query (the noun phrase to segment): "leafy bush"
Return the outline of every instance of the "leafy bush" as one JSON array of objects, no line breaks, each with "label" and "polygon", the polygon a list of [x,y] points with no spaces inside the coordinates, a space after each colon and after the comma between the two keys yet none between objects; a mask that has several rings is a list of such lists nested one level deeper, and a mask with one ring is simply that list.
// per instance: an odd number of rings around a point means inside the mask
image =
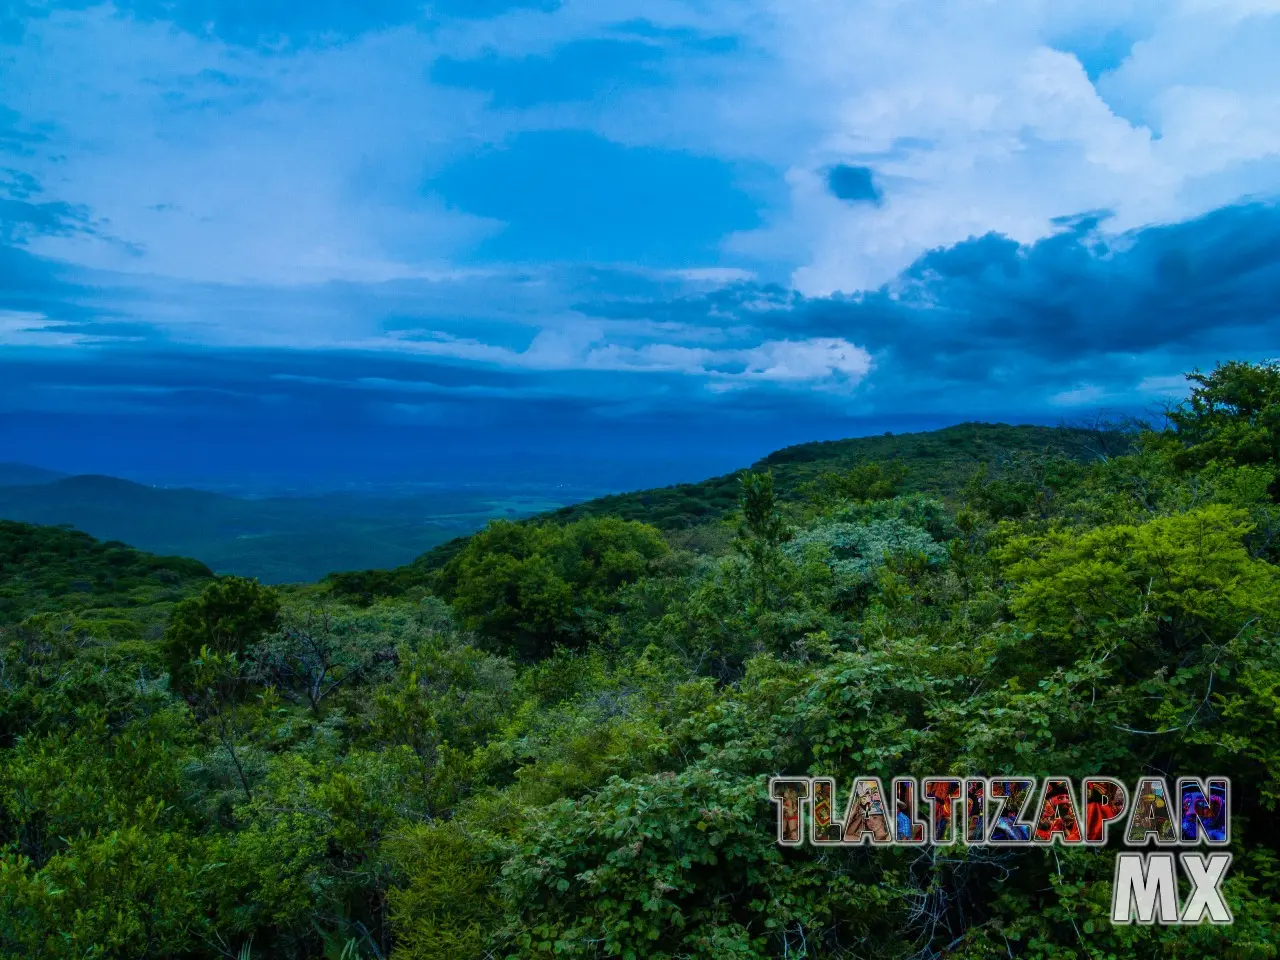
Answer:
[{"label": "leafy bush", "polygon": [[529,659],[547,655],[558,645],[581,646],[591,637],[596,618],[611,611],[616,591],[641,577],[650,562],[669,550],[659,531],[642,524],[611,518],[589,518],[563,526],[522,524],[497,520],[473,538],[441,571],[441,585],[467,627]]}]

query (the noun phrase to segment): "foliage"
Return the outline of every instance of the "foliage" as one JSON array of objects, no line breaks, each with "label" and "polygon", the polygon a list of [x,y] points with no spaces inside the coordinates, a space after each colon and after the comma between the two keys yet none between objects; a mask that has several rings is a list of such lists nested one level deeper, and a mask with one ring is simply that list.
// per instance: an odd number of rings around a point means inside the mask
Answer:
[{"label": "foliage", "polygon": [[398,872],[408,880],[390,892],[389,903],[396,939],[396,955],[399,960],[478,960],[486,955],[490,936],[488,922],[500,910],[494,885],[500,864],[493,851],[496,845],[486,836],[464,830],[456,821],[413,825],[387,841],[387,851]]},{"label": "foliage", "polygon": [[313,712],[319,713],[321,704],[348,685],[360,679],[375,680],[385,675],[396,658],[395,641],[377,617],[368,613],[353,615],[315,604],[299,604],[284,611],[278,630],[260,642],[252,652],[252,659],[259,678],[294,703],[306,704]]},{"label": "foliage", "polygon": [[252,645],[276,627],[280,609],[278,596],[273,590],[261,586],[256,582],[237,577],[228,577],[209,584],[199,596],[186,599],[176,606],[164,634],[163,645],[172,683],[178,689],[189,688],[194,682],[193,664],[199,657],[208,660],[208,654],[243,659]]},{"label": "foliage", "polygon": [[741,518],[736,545],[746,559],[752,582],[752,601],[754,610],[763,612],[775,609],[782,543],[791,536],[786,524],[779,512],[771,474],[748,472],[741,477]]},{"label": "foliage", "polygon": [[827,565],[834,575],[837,588],[846,591],[856,591],[876,583],[878,571],[895,558],[921,558],[926,564],[939,564],[946,556],[946,550],[934,540],[927,531],[897,518],[889,518],[860,523],[835,521],[814,525],[798,535],[786,545],[786,552],[795,559],[815,558]]},{"label": "foliage", "polygon": [[[804,501],[827,476],[850,476],[867,481],[866,498],[892,492],[954,494],[978,466],[1002,458],[1033,454],[1093,460],[1097,450],[1127,444],[1124,434],[1108,426],[1055,428],[982,423],[966,423],[934,431],[805,443],[779,450],[749,467],[751,472],[772,474],[780,502]],[[552,512],[548,518],[562,523],[588,516],[612,516],[643,521],[666,531],[717,521],[735,512],[739,505],[740,473],[736,472],[704,481],[602,497]]]},{"label": "foliage", "polygon": [[1240,464],[1275,464],[1280,461],[1280,362],[1271,361],[1259,364],[1231,362],[1222,364],[1209,374],[1196,371],[1187,376],[1194,386],[1186,403],[1169,413],[1169,417],[1183,446],[1176,458],[1181,467],[1201,467],[1212,461],[1224,461]]},{"label": "foliage", "polygon": [[850,501],[856,503],[890,499],[897,493],[908,474],[908,469],[900,460],[887,463],[872,461],[865,463],[859,463],[844,471],[825,471],[814,480],[803,485],[801,491],[817,504],[823,505],[841,501]]},{"label": "foliage", "polygon": [[[0,959],[51,958],[618,958],[1058,958],[1273,957],[1280,938],[1280,594],[1273,367],[1228,364],[1203,377],[1169,429],[1132,434],[972,425],[926,434],[807,445],[778,452],[750,471],[698,485],[606,499],[540,522],[498,522],[398,570],[337,576],[317,586],[278,591],[63,530],[0,523]],[[1113,850],[1087,849],[780,848],[765,784],[775,774],[928,774],[1118,775],[1129,782],[1151,771],[1231,776],[1234,864],[1225,886],[1234,926],[1113,927],[1108,918]]]},{"label": "foliage", "polygon": [[566,525],[529,525],[497,520],[476,536],[441,571],[440,582],[444,596],[451,600],[466,626],[527,658],[549,654],[557,645],[582,646],[592,633],[595,618],[611,611],[613,596],[619,588],[640,578],[649,563],[668,550],[658,531],[639,523],[611,518],[589,518]]},{"label": "foliage", "polygon": [[101,543],[78,531],[54,527],[40,527],[0,519],[0,625],[15,623],[31,613],[124,608],[135,610],[179,599],[213,574],[200,562],[176,557],[155,557],[114,542]]}]

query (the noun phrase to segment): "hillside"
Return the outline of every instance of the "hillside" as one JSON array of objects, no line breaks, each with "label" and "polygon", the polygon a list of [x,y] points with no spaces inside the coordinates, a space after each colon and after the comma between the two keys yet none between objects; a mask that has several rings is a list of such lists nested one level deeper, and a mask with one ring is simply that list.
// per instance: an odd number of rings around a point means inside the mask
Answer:
[{"label": "hillside", "polygon": [[[452,562],[399,597],[354,597],[316,586],[277,589],[62,529],[0,522],[0,959],[101,960],[439,960],[730,957],[752,960],[838,960],[1273,957],[1280,941],[1277,680],[1280,675],[1280,365],[1232,364],[1200,378],[1190,405],[1126,452],[1071,461],[1025,454],[1134,440],[973,425],[932,434],[796,447],[763,460],[776,470],[737,478],[739,519],[716,549],[691,551],[689,530],[727,532],[716,523],[666,532],[589,507],[573,522],[500,522],[450,547]],[[1113,925],[1109,897],[1117,853],[1132,845],[1081,780],[1103,774],[1146,793],[1142,778],[1207,777],[1194,837],[1222,843],[1234,857],[1223,886],[1234,923]],[[936,857],[860,839],[891,826],[845,808],[855,778],[892,778],[929,776],[1039,779],[1026,825],[945,812],[893,787],[895,804],[927,825],[930,838],[954,845]],[[903,483],[951,495],[798,496],[807,476],[878,455],[910,462]],[[834,778],[831,846],[779,845],[790,789],[814,791],[801,777]],[[1066,777],[1081,789],[1070,817],[1045,780]]]},{"label": "hillside", "polygon": [[34,614],[70,611],[82,615],[102,615],[121,610],[134,611],[174,601],[198,589],[211,579],[214,573],[198,561],[180,557],[150,555],[117,542],[102,542],[76,530],[39,526],[0,520],[0,627]]},{"label": "hillside", "polygon": [[[977,423],[965,423],[934,431],[812,442],[783,448],[750,465],[747,470],[772,472],[779,497],[785,502],[799,498],[803,485],[827,471],[840,471],[868,461],[898,461],[907,468],[902,491],[950,495],[960,488],[981,464],[997,464],[1016,454],[1051,452],[1077,459],[1091,459],[1102,446],[1123,447],[1114,433],[1085,428]],[[552,512],[548,518],[567,522],[586,516],[611,515],[645,522],[668,531],[719,519],[737,507],[741,470],[703,481],[598,498]]]},{"label": "hillside", "polygon": [[[362,595],[392,595],[449,559],[468,536],[494,517],[543,519],[562,524],[590,516],[612,516],[645,522],[671,533],[716,521],[736,509],[739,471],[698,482],[612,495],[564,506],[565,491],[515,496],[502,488],[428,489],[413,495],[332,494],[249,499],[200,490],[155,487],[107,476],[65,476],[21,464],[0,465],[0,518],[39,525],[68,525],[103,540],[121,541],[152,553],[196,557],[214,571],[254,577],[271,584],[318,581],[335,571],[367,571],[334,576],[333,582]],[[1017,453],[1052,451],[1079,458],[1099,446],[1101,433],[1081,429],[970,423],[935,431],[808,443],[781,449],[752,464],[750,469],[771,471],[783,502],[799,499],[805,484],[827,471],[841,471],[866,461],[899,462],[906,468],[903,491],[951,494],[982,464],[997,463]]]},{"label": "hillside", "polygon": [[[770,473],[781,505],[793,505],[805,496],[807,484],[826,473],[844,471],[865,463],[900,463],[906,470],[899,490],[904,493],[927,493],[947,497],[959,490],[983,467],[995,478],[1013,461],[1031,455],[1047,454],[1084,461],[1125,451],[1130,437],[1114,430],[977,423],[971,422],[933,431],[812,442],[788,447],[771,453],[745,469]],[[697,482],[603,496],[527,518],[529,522],[567,524],[590,517],[610,517],[646,523],[670,534],[704,528],[733,513],[739,505],[741,470]],[[432,576],[467,546],[468,536],[442,542],[408,564],[391,569],[363,569],[333,574],[325,579],[331,590],[349,601],[367,603],[378,597],[394,597],[425,588]],[[723,547],[725,537],[712,534],[700,539]]]},{"label": "hillside", "polygon": [[[274,588],[57,528],[0,523],[0,959],[217,960],[228,958],[435,960],[739,957],[748,960],[1235,957],[1270,958],[1279,937],[1276,678],[1280,676],[1280,509],[1271,487],[1280,466],[1280,366],[1229,365],[1202,379],[1192,406],[1123,454],[1089,457],[1087,447],[1133,440],[993,426],[793,448],[760,461],[776,470],[742,475],[732,540],[695,553],[687,537],[589,508],[571,522],[500,522],[450,547],[454,559],[405,595],[352,604],[324,587]],[[1029,808],[1033,843],[992,847],[1011,826],[972,815],[952,857],[857,842],[872,818],[833,808],[834,847],[777,844],[790,777],[830,777],[847,790],[855,777],[943,776],[1082,780],[1102,772],[1140,790],[1146,777],[1212,776],[1195,830],[1230,847],[1232,872],[1224,884],[1234,924],[1113,925],[1107,896],[1123,835],[1102,831],[1095,792],[1083,787],[1069,825],[1047,784]],[[800,497],[807,478],[880,455],[910,463],[902,481],[922,493]],[[955,819],[896,789],[894,799],[945,843],[955,839]]]}]

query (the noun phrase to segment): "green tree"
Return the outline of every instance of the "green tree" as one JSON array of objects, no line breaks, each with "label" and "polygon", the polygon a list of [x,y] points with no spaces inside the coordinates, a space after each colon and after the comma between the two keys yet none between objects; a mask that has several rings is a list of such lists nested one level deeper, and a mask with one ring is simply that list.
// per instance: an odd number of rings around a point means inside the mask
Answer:
[{"label": "green tree", "polygon": [[209,584],[199,596],[187,599],[178,604],[164,633],[163,646],[170,671],[170,680],[175,689],[187,691],[192,681],[191,663],[201,656],[202,648],[217,656],[233,656],[243,661],[251,647],[276,628],[280,612],[278,592],[253,580],[230,576]]},{"label": "green tree", "polygon": [[250,780],[237,745],[241,727],[238,707],[251,677],[250,649],[278,624],[280,612],[279,594],[253,580],[229,576],[208,585],[199,596],[185,600],[176,607],[163,638],[171,685],[186,696],[198,718],[212,727],[231,761],[246,799],[252,799]]},{"label": "green tree", "polygon": [[257,678],[271,684],[289,701],[306,704],[313,713],[319,716],[322,703],[358,683],[375,681],[389,674],[396,655],[394,639],[383,631],[375,617],[356,613],[349,608],[307,605],[284,609],[280,617],[280,628],[251,650]]},{"label": "green tree", "polygon": [[907,475],[907,467],[899,461],[858,463],[844,471],[824,471],[814,480],[804,485],[802,490],[812,502],[822,508],[842,501],[857,503],[891,499],[898,493]]},{"label": "green tree", "polygon": [[1216,459],[1241,464],[1277,464],[1280,460],[1280,362],[1270,361],[1256,364],[1232,361],[1220,364],[1210,373],[1194,372],[1186,376],[1194,385],[1188,399],[1168,416],[1183,447],[1177,456],[1178,464],[1185,468],[1199,468]]},{"label": "green tree", "polygon": [[564,526],[495,521],[478,534],[443,568],[440,583],[466,627],[530,660],[545,656],[558,645],[581,646],[601,628],[600,618],[614,609],[618,589],[637,580],[652,561],[670,550],[658,530],[641,523],[609,517],[590,517]]},{"label": "green tree", "polygon": [[396,935],[396,960],[475,960],[489,955],[493,928],[502,918],[496,882],[500,866],[493,841],[485,835],[466,831],[453,821],[414,825],[388,839],[386,847],[401,882],[389,892],[389,904]]},{"label": "green tree", "polygon": [[740,503],[741,517],[736,545],[748,561],[753,587],[753,601],[760,611],[766,612],[776,608],[778,601],[776,590],[782,558],[781,546],[789,537],[789,530],[779,511],[772,473],[745,471],[740,482]]}]

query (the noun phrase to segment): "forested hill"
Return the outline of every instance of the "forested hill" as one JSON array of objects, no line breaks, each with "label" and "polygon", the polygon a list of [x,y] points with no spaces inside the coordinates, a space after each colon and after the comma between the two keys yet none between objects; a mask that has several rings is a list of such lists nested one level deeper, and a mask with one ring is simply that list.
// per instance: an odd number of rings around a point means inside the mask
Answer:
[{"label": "forested hill", "polygon": [[19,463],[0,462],[0,487],[16,486],[47,483],[63,478],[63,474],[54,471]]},{"label": "forested hill", "polygon": [[118,542],[101,542],[79,531],[0,520],[0,627],[35,614],[71,612],[83,616],[109,616],[123,612],[131,616],[140,611],[157,612],[157,608],[197,591],[215,576],[204,564],[187,558],[153,556]]},{"label": "forested hill", "polygon": [[[794,500],[825,473],[845,471],[870,462],[901,464],[904,472],[899,486],[903,492],[952,494],[962,487],[982,464],[998,469],[1021,455],[1050,453],[1075,459],[1089,459],[1103,452],[1119,452],[1126,444],[1125,438],[1114,430],[969,422],[933,431],[804,443],[780,449],[749,466],[750,471],[771,471],[778,496],[784,501]],[[587,516],[612,516],[641,521],[666,530],[679,529],[724,517],[738,506],[741,470],[703,481],[596,498],[546,514],[547,519],[564,522]]]}]

